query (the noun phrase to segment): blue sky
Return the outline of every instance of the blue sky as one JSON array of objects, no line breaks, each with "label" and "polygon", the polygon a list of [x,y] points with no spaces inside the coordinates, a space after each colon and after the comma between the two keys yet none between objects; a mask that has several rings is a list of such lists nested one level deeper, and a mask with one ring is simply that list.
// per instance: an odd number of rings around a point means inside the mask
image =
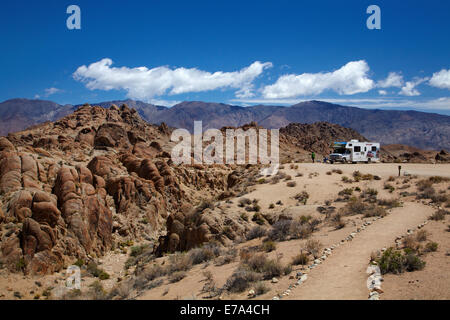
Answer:
[{"label": "blue sky", "polygon": [[[423,1],[363,1],[241,1],[85,1],[18,1],[1,3],[0,20],[1,60],[0,101],[18,97],[43,99],[72,104],[129,98],[169,105],[186,100],[215,101],[239,105],[268,104],[287,105],[310,99],[324,100],[347,105],[375,108],[414,109],[450,114],[450,1]],[[81,30],[68,30],[66,8],[73,3],[81,8]],[[381,8],[381,30],[368,30],[366,8],[373,3]]]}]

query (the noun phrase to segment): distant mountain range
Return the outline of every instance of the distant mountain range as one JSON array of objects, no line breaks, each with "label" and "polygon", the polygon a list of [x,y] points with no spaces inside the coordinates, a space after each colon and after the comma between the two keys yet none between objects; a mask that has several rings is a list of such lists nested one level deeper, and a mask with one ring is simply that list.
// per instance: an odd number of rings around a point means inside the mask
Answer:
[{"label": "distant mountain range", "polygon": [[[125,103],[131,108],[135,108],[142,117],[150,123],[159,124],[163,121],[170,126],[192,130],[194,120],[202,120],[204,129],[231,126],[237,127],[253,121],[266,128],[280,128],[292,123],[312,123],[320,121],[324,121],[336,124],[356,130],[362,135],[374,141],[379,141],[383,144],[403,144],[413,146],[418,148],[435,150],[442,149],[450,150],[450,116],[414,111],[378,110],[344,106],[318,101],[303,102],[289,107],[259,105],[248,107],[244,107],[218,103],[210,103],[197,101],[183,102],[169,108],[132,100],[92,103],[107,108],[114,104],[119,106]],[[19,99],[14,99],[0,103],[0,135],[5,135],[10,132],[19,131],[35,124],[47,121],[53,121],[73,112],[80,106],[66,105],[62,106],[50,101]]]}]

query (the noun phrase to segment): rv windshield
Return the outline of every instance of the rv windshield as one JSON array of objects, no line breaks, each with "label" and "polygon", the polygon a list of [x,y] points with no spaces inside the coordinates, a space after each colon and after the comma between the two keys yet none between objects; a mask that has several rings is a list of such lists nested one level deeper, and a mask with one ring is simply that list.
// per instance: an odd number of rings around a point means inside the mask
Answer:
[{"label": "rv windshield", "polygon": [[341,154],[345,154],[347,149],[345,148],[335,148],[334,151],[334,153]]}]

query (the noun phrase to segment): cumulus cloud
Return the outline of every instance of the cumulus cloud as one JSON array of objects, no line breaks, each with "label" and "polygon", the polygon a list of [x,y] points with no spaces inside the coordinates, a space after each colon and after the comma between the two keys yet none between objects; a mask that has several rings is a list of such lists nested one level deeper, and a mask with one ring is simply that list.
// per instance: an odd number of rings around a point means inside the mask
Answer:
[{"label": "cumulus cloud", "polygon": [[377,86],[381,88],[398,87],[402,87],[404,82],[403,80],[403,76],[401,74],[394,72],[390,72],[387,78],[383,80],[381,80],[377,82]]},{"label": "cumulus cloud", "polygon": [[53,87],[52,87],[44,90],[44,94],[37,94],[33,97],[36,99],[41,99],[39,98],[44,97],[46,98],[57,93],[63,92],[63,90]]},{"label": "cumulus cloud", "polygon": [[441,71],[434,73],[429,81],[429,85],[439,88],[446,89],[450,89],[450,70],[442,69]]},{"label": "cumulus cloud", "polygon": [[380,90],[377,92],[381,95],[387,95],[387,91],[385,90]]},{"label": "cumulus cloud", "polygon": [[291,74],[281,76],[275,83],[264,87],[262,91],[263,96],[270,99],[287,98],[308,95],[316,95],[321,93],[326,90],[332,90],[341,95],[350,95],[370,91],[374,86],[374,81],[368,78],[367,74],[369,70],[369,65],[363,60],[358,61],[351,61],[339,69],[332,72],[322,73],[304,73],[299,75]]},{"label": "cumulus cloud", "polygon": [[407,81],[401,89],[399,93],[400,95],[409,96],[419,96],[420,94],[420,92],[415,87],[427,80],[429,79],[427,78],[415,78],[417,79],[411,81]]},{"label": "cumulus cloud", "polygon": [[237,95],[244,97],[248,97],[252,95],[253,86],[252,82],[266,69],[272,67],[272,63],[268,62],[264,63],[257,61],[253,63],[249,66],[238,71],[230,72],[217,71],[213,73],[192,68],[188,69],[183,67],[172,69],[165,66],[157,67],[150,69],[143,67],[130,68],[126,67],[112,67],[113,62],[110,58],[105,58],[88,66],[84,65],[78,68],[73,75],[75,80],[83,82],[88,89],[93,90],[97,89],[102,90],[125,90],[130,98],[136,99],[149,100],[157,96],[161,96],[167,94],[172,95],[193,92],[198,92],[229,88],[238,89]]}]

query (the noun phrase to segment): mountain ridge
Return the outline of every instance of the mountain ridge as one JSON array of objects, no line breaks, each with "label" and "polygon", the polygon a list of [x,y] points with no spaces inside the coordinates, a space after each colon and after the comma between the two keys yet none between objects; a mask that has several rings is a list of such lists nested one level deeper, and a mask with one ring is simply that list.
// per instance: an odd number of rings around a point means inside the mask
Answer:
[{"label": "mountain ridge", "polygon": [[[172,127],[185,128],[192,132],[194,121],[203,121],[203,129],[231,126],[237,127],[252,122],[256,122],[260,125],[267,128],[279,128],[284,127],[291,123],[311,123],[323,121],[354,129],[369,139],[379,141],[383,144],[402,144],[423,149],[437,150],[442,149],[450,150],[450,116],[411,110],[404,111],[398,110],[365,109],[340,105],[316,100],[306,101],[287,107],[272,105],[259,105],[244,107],[230,104],[198,101],[183,101],[170,108],[128,99],[102,102],[91,104],[107,108],[114,104],[118,105],[125,104],[137,110],[141,117],[150,123],[159,124],[163,122]],[[22,99],[12,99],[0,103],[0,135],[22,130],[32,125],[47,121],[54,121],[72,112],[82,105],[60,105],[51,101]]]}]

